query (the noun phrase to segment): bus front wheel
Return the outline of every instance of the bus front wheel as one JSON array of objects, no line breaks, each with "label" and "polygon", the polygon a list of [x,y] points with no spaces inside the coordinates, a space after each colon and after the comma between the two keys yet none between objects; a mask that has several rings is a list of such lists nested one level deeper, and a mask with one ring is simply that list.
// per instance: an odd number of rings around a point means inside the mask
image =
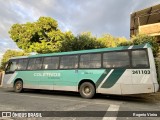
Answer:
[{"label": "bus front wheel", "polygon": [[95,94],[95,88],[93,84],[89,82],[85,82],[81,84],[80,87],[79,91],[81,96],[84,98],[90,99],[88,98],[93,98]]},{"label": "bus front wheel", "polygon": [[19,80],[15,82],[14,87],[14,91],[18,93],[22,92],[23,90],[23,82],[20,80]]}]

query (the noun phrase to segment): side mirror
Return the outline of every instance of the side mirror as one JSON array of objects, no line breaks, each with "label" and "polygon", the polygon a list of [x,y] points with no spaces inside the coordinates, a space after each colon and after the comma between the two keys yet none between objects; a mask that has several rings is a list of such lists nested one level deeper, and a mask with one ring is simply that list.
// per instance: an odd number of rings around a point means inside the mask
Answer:
[{"label": "side mirror", "polygon": [[7,69],[9,62],[7,62],[5,66],[5,70],[4,68],[5,71],[5,75],[7,72],[8,74]]}]

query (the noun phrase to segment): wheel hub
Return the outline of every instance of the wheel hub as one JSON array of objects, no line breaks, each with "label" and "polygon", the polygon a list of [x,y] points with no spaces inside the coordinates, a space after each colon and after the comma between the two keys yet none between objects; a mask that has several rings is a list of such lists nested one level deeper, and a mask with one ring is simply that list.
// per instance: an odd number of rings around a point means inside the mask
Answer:
[{"label": "wheel hub", "polygon": [[16,84],[16,89],[19,90],[21,89],[22,85],[19,83]]},{"label": "wheel hub", "polygon": [[90,94],[91,90],[88,86],[86,87],[84,87],[84,93],[86,94]]}]

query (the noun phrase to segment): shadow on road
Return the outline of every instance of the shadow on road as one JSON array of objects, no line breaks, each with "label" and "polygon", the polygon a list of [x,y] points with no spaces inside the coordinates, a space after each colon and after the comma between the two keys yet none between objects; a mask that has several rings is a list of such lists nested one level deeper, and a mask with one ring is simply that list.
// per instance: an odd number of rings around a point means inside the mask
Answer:
[{"label": "shadow on road", "polygon": [[[96,100],[94,99],[102,100],[106,100],[121,101],[133,102],[142,103],[155,103],[160,101],[160,92],[153,94],[148,94],[132,95],[112,95],[100,94],[96,94],[94,98],[92,99]],[[60,91],[43,90],[36,90],[26,89],[23,93],[23,94],[27,94],[30,93],[28,94],[45,95],[54,95],[56,97],[60,96],[63,97],[70,97],[70,99],[75,98],[81,98],[80,94],[76,92]],[[14,93],[14,91],[12,90],[5,90],[6,92],[10,92]]]}]

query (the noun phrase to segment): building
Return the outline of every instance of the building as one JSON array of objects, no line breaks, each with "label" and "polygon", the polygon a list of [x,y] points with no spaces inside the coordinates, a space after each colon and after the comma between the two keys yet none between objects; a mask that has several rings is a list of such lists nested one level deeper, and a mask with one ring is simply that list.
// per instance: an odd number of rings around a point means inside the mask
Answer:
[{"label": "building", "polygon": [[[160,43],[160,4],[157,4],[159,5],[152,6],[148,8],[146,8],[142,10],[137,11],[131,14],[130,17],[130,37],[134,35],[141,34],[146,34],[148,35],[157,37],[157,42]],[[157,58],[155,58],[157,62],[158,65],[157,68],[158,71],[157,71],[159,82],[160,84],[160,51]]]},{"label": "building", "polygon": [[131,14],[130,23],[130,36],[131,36],[139,34],[145,34],[153,36],[156,36],[158,38],[157,41],[159,44],[160,42],[160,4],[156,5],[142,10],[137,11]]}]

